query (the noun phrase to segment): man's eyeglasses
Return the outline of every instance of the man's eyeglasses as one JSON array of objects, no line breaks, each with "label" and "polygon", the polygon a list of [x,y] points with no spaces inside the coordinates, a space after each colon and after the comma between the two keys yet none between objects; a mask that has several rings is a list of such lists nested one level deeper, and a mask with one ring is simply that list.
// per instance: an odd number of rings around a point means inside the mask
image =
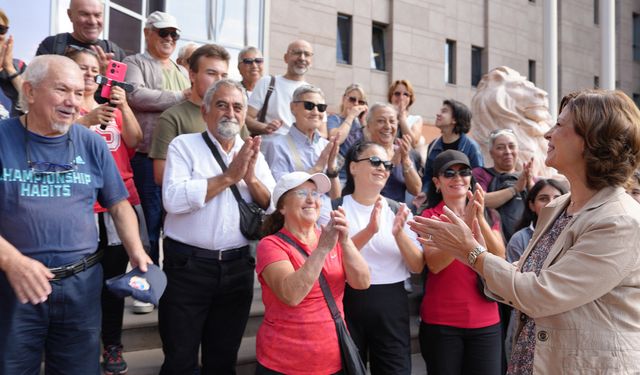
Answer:
[{"label": "man's eyeglasses", "polygon": [[26,138],[26,142],[27,164],[31,171],[36,174],[61,174],[73,172],[77,170],[77,164],[74,157],[75,153],[75,146],[69,134],[67,140],[70,149],[71,151],[71,161],[68,163],[62,164],[45,161],[37,161],[31,160],[29,141],[29,134],[25,134]]},{"label": "man's eyeglasses", "polygon": [[318,200],[320,196],[320,195],[317,190],[315,190],[298,189],[292,192],[300,199],[306,199],[310,196],[313,200]]},{"label": "man's eyeglasses", "polygon": [[385,161],[381,160],[378,156],[370,156],[372,157],[354,160],[354,162],[369,161],[370,165],[377,168],[381,165],[383,165],[386,171],[391,171],[393,168],[393,163],[390,161]]},{"label": "man's eyeglasses", "polygon": [[301,57],[300,56],[308,57],[312,57],[314,54],[313,52],[302,50],[290,50],[289,53],[295,56]]},{"label": "man's eyeglasses", "polygon": [[447,169],[443,172],[440,175],[448,179],[454,178],[456,176],[464,177],[468,177],[472,175],[472,170],[469,168],[464,168],[457,171],[452,169]]},{"label": "man's eyeglasses", "polygon": [[409,97],[411,96],[410,93],[406,92],[395,92],[392,94],[396,97],[405,96],[405,97]]},{"label": "man's eyeglasses", "polygon": [[366,101],[357,99],[356,97],[349,96],[347,97],[350,103],[355,104],[357,103],[359,105],[366,105],[367,103]]},{"label": "man's eyeglasses", "polygon": [[167,28],[164,28],[160,29],[155,29],[160,38],[166,38],[167,36],[171,36],[172,40],[176,41],[180,39],[180,35],[175,29]]},{"label": "man's eyeglasses", "polygon": [[9,28],[9,26],[1,25],[0,26],[0,35],[4,35],[8,32]]},{"label": "man's eyeglasses", "polygon": [[318,104],[308,101],[295,101],[292,103],[303,103],[304,108],[309,111],[312,111],[316,106],[318,110],[320,113],[325,112],[327,108],[327,104],[323,104],[319,103]]},{"label": "man's eyeglasses", "polygon": [[255,62],[258,66],[259,65],[263,64],[264,60],[264,58],[244,58],[240,61],[244,64],[247,65],[251,65]]}]

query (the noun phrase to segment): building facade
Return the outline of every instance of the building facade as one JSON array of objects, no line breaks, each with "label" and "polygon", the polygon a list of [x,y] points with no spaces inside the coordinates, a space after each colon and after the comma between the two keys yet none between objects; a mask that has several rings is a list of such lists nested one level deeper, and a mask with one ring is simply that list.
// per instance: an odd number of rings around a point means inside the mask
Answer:
[{"label": "building facade", "polygon": [[[290,41],[301,38],[311,41],[315,51],[313,66],[306,79],[324,90],[331,110],[337,110],[344,88],[355,81],[367,89],[370,101],[385,101],[389,84],[397,79],[408,79],[414,86],[417,97],[411,111],[432,122],[444,98],[454,98],[468,104],[483,73],[495,67],[505,65],[517,70],[544,90],[543,0],[210,0],[105,0],[106,9],[104,35],[132,53],[144,49],[143,30],[145,16],[155,10],[164,10],[175,15],[182,26],[181,44],[191,41],[199,43],[216,42],[229,49],[234,59],[231,65],[231,75],[238,78],[235,59],[238,51],[245,45],[253,45],[263,50],[267,61],[267,74],[279,74],[285,71],[283,56]],[[599,86],[601,35],[599,16],[599,0],[560,0],[558,4],[558,98],[573,90]],[[29,61],[43,36],[72,29],[65,15],[69,0],[24,0],[3,2],[1,6],[11,18],[11,31],[16,39],[16,56]],[[616,86],[640,103],[640,0],[615,0],[616,50]]]}]

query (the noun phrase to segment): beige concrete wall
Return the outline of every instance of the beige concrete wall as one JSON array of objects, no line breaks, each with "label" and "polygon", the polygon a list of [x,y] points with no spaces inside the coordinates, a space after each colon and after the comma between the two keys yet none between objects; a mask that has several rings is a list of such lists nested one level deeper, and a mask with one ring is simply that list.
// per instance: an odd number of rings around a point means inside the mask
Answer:
[{"label": "beige concrete wall", "polygon": [[[388,86],[394,79],[409,79],[414,86],[418,97],[411,111],[432,122],[443,98],[452,97],[468,104],[476,90],[471,85],[471,45],[485,48],[486,70],[505,64],[526,76],[528,72],[528,60],[536,60],[536,84],[543,89],[543,0],[410,0],[271,0],[267,22],[269,67],[271,73],[280,74],[285,68],[282,57],[289,42],[300,37],[312,42],[315,50],[314,64],[306,80],[324,89],[331,110],[336,111],[344,88],[355,81],[365,86],[371,102],[385,101]],[[593,0],[563,0],[558,2],[559,36],[559,97],[572,90],[592,87],[594,75],[600,75],[600,26],[593,24]],[[630,95],[634,92],[640,93],[640,63],[632,61],[632,12],[640,12],[640,0],[617,0],[617,78],[622,89]],[[338,13],[352,15],[352,64],[336,64],[336,18]],[[386,24],[388,37],[387,52],[387,72],[381,72],[370,68],[371,22]],[[457,41],[456,84],[444,84],[444,45],[447,38]]]}]

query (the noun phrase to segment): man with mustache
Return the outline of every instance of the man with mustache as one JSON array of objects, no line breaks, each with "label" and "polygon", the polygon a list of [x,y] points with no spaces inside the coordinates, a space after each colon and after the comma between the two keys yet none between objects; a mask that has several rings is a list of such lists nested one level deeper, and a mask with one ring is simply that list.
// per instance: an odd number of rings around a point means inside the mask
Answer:
[{"label": "man with mustache", "polygon": [[[186,70],[170,59],[180,37],[178,24],[175,16],[155,10],[146,20],[144,32],[146,43],[146,52],[127,57],[124,61],[128,66],[126,81],[134,85],[134,90],[126,97],[143,131],[143,139],[139,144],[131,161],[136,188],[139,193],[147,227],[151,250],[150,255],[157,265],[159,257],[159,237],[162,220],[161,188],[154,181],[153,161],[149,156],[152,134],[162,112],[190,97],[191,89]],[[143,304],[136,301],[133,307],[133,312],[144,313],[153,311],[153,305]]]},{"label": "man with mustache", "polygon": [[[263,208],[268,208],[275,183],[268,166],[260,151],[261,137],[241,139],[239,133],[246,117],[246,98],[242,86],[233,80],[223,79],[214,83],[206,92],[202,101],[201,112],[207,127],[206,132],[180,135],[171,142],[168,150],[162,187],[165,211],[164,268],[168,280],[167,287],[159,306],[159,327],[165,358],[160,374],[191,374],[198,366],[198,350],[201,346],[202,374],[234,374],[238,350],[249,314],[253,292],[255,262],[249,251],[249,241],[241,234],[238,204],[230,188],[234,184],[245,201],[255,202]],[[216,150],[227,167],[225,172],[213,156],[212,150]],[[204,137],[210,142],[210,149]]]},{"label": "man with mustache", "polygon": [[[276,76],[274,86],[266,108],[264,108],[265,101],[270,85],[272,76],[266,76],[259,80],[255,86],[250,98],[247,114],[247,127],[253,135],[260,134],[269,136],[275,134],[281,134],[286,135],[295,120],[290,109],[291,99],[296,88],[306,84],[304,77],[312,63],[313,49],[310,43],[304,40],[296,40],[289,45],[283,59],[287,65],[287,70],[285,74]],[[264,121],[260,121],[260,110],[266,111]],[[267,141],[271,137],[263,139]]]},{"label": "man with mustache", "polygon": [[106,143],[100,136],[81,125],[73,125],[78,116],[84,89],[83,73],[74,61],[62,56],[48,55],[35,57],[25,71],[20,101],[27,114],[0,122],[0,301],[0,374],[38,374],[44,353],[45,373],[99,375],[102,274],[101,251],[97,251],[98,237],[93,207],[96,200],[109,211],[132,264],[145,272],[151,262],[142,245],[135,213],[127,199],[128,193]]},{"label": "man with mustache", "polygon": [[108,61],[111,59],[118,61],[122,61],[126,55],[125,51],[112,41],[98,38],[103,30],[104,3],[99,0],[71,0],[67,12],[68,17],[72,24],[74,30],[70,33],[62,33],[45,38],[40,44],[35,55],[53,54],[64,55],[69,45],[83,48],[92,49],[97,53],[102,71],[106,68]]}]

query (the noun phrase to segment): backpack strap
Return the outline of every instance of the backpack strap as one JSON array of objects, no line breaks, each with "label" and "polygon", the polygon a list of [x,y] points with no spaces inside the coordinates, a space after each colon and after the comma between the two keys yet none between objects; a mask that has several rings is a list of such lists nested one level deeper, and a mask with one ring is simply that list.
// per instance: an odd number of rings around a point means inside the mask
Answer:
[{"label": "backpack strap", "polygon": [[62,55],[64,55],[66,50],[68,39],[68,33],[59,33],[54,37],[53,48],[53,54]]},{"label": "backpack strap", "polygon": [[257,116],[257,120],[260,122],[265,122],[267,110],[268,110],[268,104],[275,87],[275,76],[271,74],[270,78],[271,77],[268,89],[266,94],[264,103]]}]

